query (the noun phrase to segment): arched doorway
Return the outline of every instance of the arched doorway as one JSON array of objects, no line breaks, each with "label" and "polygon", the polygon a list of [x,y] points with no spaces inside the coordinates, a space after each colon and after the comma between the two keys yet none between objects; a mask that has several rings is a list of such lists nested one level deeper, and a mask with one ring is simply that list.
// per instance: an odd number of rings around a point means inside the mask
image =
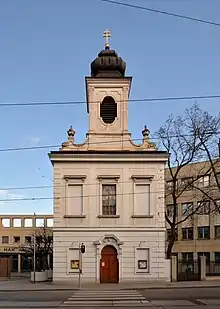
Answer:
[{"label": "arched doorway", "polygon": [[117,250],[112,246],[108,245],[103,248],[101,253],[100,268],[100,283],[118,283],[119,279],[119,271],[117,255]]}]

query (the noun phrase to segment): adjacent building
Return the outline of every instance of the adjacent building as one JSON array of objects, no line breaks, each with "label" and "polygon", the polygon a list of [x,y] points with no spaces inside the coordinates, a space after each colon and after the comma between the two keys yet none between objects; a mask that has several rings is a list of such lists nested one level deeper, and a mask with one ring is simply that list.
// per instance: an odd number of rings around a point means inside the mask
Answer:
[{"label": "adjacent building", "polygon": [[87,109],[89,120],[89,128],[84,144],[75,144],[75,132],[71,127],[68,131],[68,141],[63,143],[61,148],[57,151],[52,151],[49,156],[53,166],[54,182],[54,227],[53,231],[54,247],[54,260],[53,275],[54,281],[66,280],[74,282],[78,280],[79,266],[79,244],[85,244],[86,251],[82,258],[82,281],[100,283],[130,281],[169,280],[170,274],[169,262],[165,258],[165,237],[166,233],[165,218],[164,184],[165,166],[168,156],[166,152],[157,150],[155,145],[149,141],[149,130],[145,127],[142,132],[143,138],[141,144],[135,144],[128,129],[128,101],[131,88],[132,77],[125,75],[126,64],[123,60],[115,51],[110,49],[107,41],[105,48],[91,64],[91,76],[85,77],[86,87]]},{"label": "adjacent building", "polygon": [[[207,272],[212,261],[220,264],[220,213],[216,208],[213,202],[207,197],[210,196],[220,205],[220,192],[216,184],[215,178],[211,172],[209,161],[190,164],[184,167],[181,172],[178,180],[178,184],[181,189],[181,184],[189,183],[193,180],[197,179],[196,185],[200,187],[203,191],[196,190],[191,186],[188,186],[178,198],[178,221],[184,220],[188,213],[192,213],[192,209],[198,208],[198,211],[191,216],[185,221],[177,225],[176,232],[176,240],[174,244],[172,252],[181,260],[188,261],[198,260],[200,256],[206,256]],[[172,199],[170,195],[166,194],[167,215],[172,219],[173,211]],[[169,169],[166,170],[167,194],[172,182],[170,176]],[[220,165],[215,163],[216,175],[220,180]],[[167,238],[169,238],[170,232],[168,223],[167,226]],[[207,196],[202,193],[204,190],[208,194]],[[206,172],[210,169],[210,173]]]},{"label": "adjacent building", "polygon": [[[0,215],[0,257],[11,257],[12,261],[12,271],[20,273],[32,270],[32,257],[26,254],[21,250],[22,246],[31,242],[34,234],[34,229],[37,230],[37,228],[43,227],[43,226],[49,229],[53,228],[53,215]],[[49,260],[50,265],[52,268],[52,255]]]}]

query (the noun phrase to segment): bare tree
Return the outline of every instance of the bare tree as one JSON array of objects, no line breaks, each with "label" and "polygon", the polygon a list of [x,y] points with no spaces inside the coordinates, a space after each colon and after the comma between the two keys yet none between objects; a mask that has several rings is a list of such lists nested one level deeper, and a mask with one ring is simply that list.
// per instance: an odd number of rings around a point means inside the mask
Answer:
[{"label": "bare tree", "polygon": [[[52,230],[48,228],[44,227],[41,227],[36,230],[35,235],[35,246],[36,266],[36,270],[39,271],[45,270],[49,269],[48,260],[48,255],[51,255],[53,252],[53,243]],[[23,252],[27,254],[27,256],[32,257],[33,259],[34,253],[34,234],[32,234],[31,241],[25,243],[25,245],[21,246],[20,250]]]},{"label": "bare tree", "polygon": [[[195,183],[193,187],[202,192],[207,199],[211,200],[214,205],[214,210],[217,210],[219,213],[220,207],[217,197],[219,197],[220,189],[220,141],[218,137],[220,134],[220,113],[216,116],[212,116],[207,112],[201,110],[196,103],[191,109],[186,109],[186,114],[189,121],[189,127],[191,132],[196,135],[199,142],[201,144],[200,149],[208,163],[208,167],[206,171],[207,175],[209,175],[211,179],[211,183],[209,187],[204,190]],[[209,139],[206,138],[207,134],[209,135]]]},{"label": "bare tree", "polygon": [[[218,160],[210,150],[212,146],[220,127],[220,116],[215,117],[201,110],[196,102],[190,109],[186,109],[184,115],[175,118],[171,115],[162,127],[156,133],[163,147],[170,155],[168,160],[167,180],[165,192],[166,192],[166,198],[169,202],[169,206],[166,211],[165,216],[167,222],[170,226],[170,237],[168,241],[167,254],[167,258],[171,257],[173,245],[176,239],[176,230],[178,225],[189,219],[202,208],[203,208],[207,200],[215,200],[212,190],[208,190],[200,185],[200,178],[210,174],[210,172],[214,172],[217,179],[218,177],[216,168]],[[201,202],[195,207],[189,206],[181,216],[178,216],[178,206],[180,197],[184,195],[190,189],[193,193],[194,197],[199,194]],[[186,167],[191,164],[191,169],[189,169],[189,176],[186,175]],[[198,162],[202,163],[198,165],[192,164]],[[215,206],[218,207],[217,202],[215,201]],[[208,156],[208,164],[206,160]],[[197,169],[193,167],[197,165]]]}]

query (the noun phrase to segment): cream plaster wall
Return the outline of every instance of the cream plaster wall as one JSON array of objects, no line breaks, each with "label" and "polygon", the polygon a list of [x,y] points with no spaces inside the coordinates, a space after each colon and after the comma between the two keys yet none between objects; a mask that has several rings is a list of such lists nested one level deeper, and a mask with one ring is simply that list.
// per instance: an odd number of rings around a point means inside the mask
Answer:
[{"label": "cream plaster wall", "polygon": [[[169,272],[165,257],[164,180],[164,162],[166,159],[166,155],[135,154],[119,155],[115,158],[108,159],[108,155],[95,156],[71,154],[68,158],[61,154],[53,158],[54,166],[54,280],[57,281],[69,280],[73,282],[78,280],[78,274],[69,272],[68,269],[71,258],[68,253],[71,247],[73,248],[72,259],[77,259],[77,248],[79,243],[82,242],[86,244],[86,252],[83,257],[83,269],[82,280],[85,282],[99,282],[99,264],[102,245],[102,240],[110,234],[115,236],[122,244],[117,248],[119,263],[119,281],[134,280],[140,281],[147,280],[170,280],[167,276]],[[84,178],[83,185],[83,217],[75,218],[65,218],[66,189],[66,176],[72,177],[76,176]],[[117,217],[103,218],[101,215],[100,182],[99,175],[117,176]],[[134,210],[134,181],[131,176],[149,177],[151,188],[150,217],[133,218]],[[144,244],[144,248],[149,249],[149,273],[137,273],[135,269],[136,262],[136,248]],[[94,244],[100,240],[100,246]]]}]

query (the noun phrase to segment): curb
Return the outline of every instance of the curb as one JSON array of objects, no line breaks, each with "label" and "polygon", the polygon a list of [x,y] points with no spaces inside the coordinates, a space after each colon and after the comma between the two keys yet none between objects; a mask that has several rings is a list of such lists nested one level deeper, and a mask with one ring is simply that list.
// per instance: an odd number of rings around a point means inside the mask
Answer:
[{"label": "curb", "polygon": [[[158,287],[142,287],[138,288],[138,287],[131,288],[127,288],[107,289],[102,289],[105,290],[129,290],[158,290],[179,289],[183,289],[202,288],[209,288],[207,289],[214,288],[220,288],[220,283],[219,285],[213,286],[182,286]],[[76,288],[58,288],[50,289],[44,288],[46,289],[41,288],[43,289],[13,289],[1,290],[0,288],[0,292],[47,292],[66,291],[72,291],[85,290],[89,290],[100,291],[100,289],[88,288],[80,288],[82,289]]]}]

